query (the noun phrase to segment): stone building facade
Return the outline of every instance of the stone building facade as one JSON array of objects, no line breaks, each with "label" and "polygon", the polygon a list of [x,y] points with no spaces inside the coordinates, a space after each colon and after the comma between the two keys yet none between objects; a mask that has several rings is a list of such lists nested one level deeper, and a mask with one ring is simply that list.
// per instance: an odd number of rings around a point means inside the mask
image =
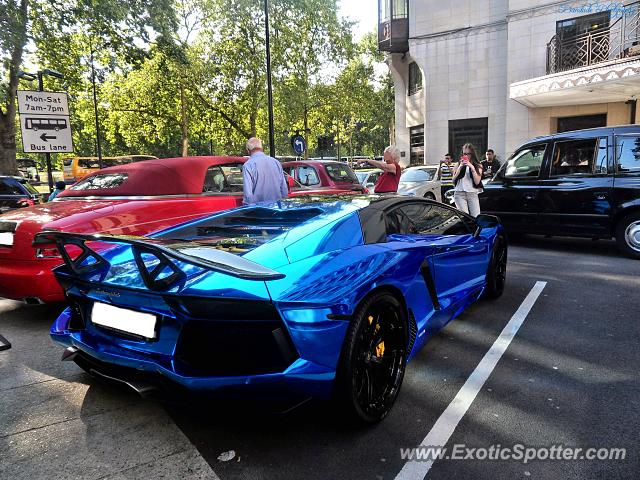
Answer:
[{"label": "stone building facade", "polygon": [[535,136],[590,127],[636,123],[638,119],[635,101],[640,92],[640,2],[623,3],[582,1],[474,0],[379,0],[379,49],[388,52],[387,62],[394,78],[396,102],[396,143],[403,153],[402,164],[436,163],[450,150],[457,156],[462,143],[470,141],[481,149],[492,148],[503,158],[509,156],[521,143]]}]

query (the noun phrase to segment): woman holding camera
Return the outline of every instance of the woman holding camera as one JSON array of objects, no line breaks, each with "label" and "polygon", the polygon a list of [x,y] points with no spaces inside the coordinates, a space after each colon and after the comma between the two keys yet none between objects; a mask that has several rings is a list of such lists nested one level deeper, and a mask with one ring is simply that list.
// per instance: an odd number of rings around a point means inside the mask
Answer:
[{"label": "woman holding camera", "polygon": [[472,144],[467,143],[463,146],[461,159],[453,174],[454,190],[454,200],[455,204],[458,209],[475,217],[480,213],[480,208],[478,195],[483,191],[481,182],[483,170],[482,166],[477,156],[475,149]]}]

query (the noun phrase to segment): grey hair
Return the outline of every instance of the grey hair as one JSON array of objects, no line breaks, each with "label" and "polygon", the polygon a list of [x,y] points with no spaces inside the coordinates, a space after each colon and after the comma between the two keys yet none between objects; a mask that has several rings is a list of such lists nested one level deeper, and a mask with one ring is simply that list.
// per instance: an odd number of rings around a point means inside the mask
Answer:
[{"label": "grey hair", "polygon": [[262,139],[256,137],[252,137],[247,140],[246,145],[246,149],[249,153],[250,152],[257,149],[263,149]]},{"label": "grey hair", "polygon": [[400,150],[394,145],[390,145],[385,148],[384,153],[388,152],[389,151],[395,163],[399,162],[400,156]]}]

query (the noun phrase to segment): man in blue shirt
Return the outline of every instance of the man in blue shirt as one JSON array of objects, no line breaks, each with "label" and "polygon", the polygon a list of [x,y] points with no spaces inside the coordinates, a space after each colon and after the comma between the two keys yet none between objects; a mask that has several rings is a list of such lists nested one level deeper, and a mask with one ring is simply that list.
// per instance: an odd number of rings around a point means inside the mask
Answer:
[{"label": "man in blue shirt", "polygon": [[262,142],[259,138],[253,137],[246,142],[246,148],[249,153],[250,157],[243,167],[243,187],[244,195],[243,202],[245,205],[263,202],[271,202],[280,200],[288,195],[288,187],[282,167],[279,161],[267,155],[263,151],[263,147]]}]

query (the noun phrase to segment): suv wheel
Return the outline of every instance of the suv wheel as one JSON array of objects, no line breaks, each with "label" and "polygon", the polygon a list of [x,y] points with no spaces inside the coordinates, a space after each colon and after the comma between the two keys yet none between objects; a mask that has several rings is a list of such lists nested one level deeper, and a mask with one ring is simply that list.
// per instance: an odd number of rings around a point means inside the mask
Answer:
[{"label": "suv wheel", "polygon": [[619,221],[616,227],[615,236],[618,247],[624,254],[634,258],[640,259],[640,213],[636,212],[625,216]]}]

